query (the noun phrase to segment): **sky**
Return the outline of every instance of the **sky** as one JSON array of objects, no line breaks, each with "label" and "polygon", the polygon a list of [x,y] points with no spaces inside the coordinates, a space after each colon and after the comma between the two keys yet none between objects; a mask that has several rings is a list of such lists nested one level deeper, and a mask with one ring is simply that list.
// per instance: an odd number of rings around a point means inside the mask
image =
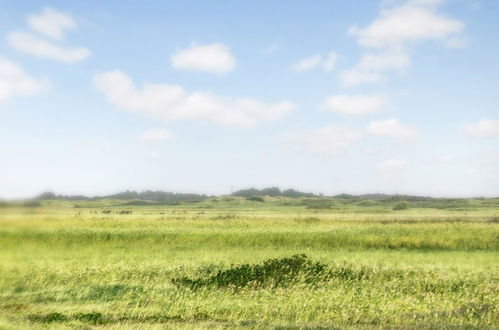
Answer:
[{"label": "sky", "polygon": [[327,194],[394,193],[440,196],[499,196],[499,0],[458,0],[274,1],[190,0],[26,1],[0,0],[0,198],[24,198],[48,191],[64,194],[102,195],[127,190],[161,190],[225,195],[236,189],[273,186]]}]

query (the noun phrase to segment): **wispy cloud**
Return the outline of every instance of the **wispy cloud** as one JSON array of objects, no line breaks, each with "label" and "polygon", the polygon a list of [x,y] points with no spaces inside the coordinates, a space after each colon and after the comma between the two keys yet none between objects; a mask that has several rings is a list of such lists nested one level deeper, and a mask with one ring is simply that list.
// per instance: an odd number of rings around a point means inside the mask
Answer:
[{"label": "wispy cloud", "polygon": [[205,121],[228,126],[252,127],[261,122],[269,122],[279,120],[295,109],[295,105],[287,100],[274,104],[267,104],[251,98],[233,98],[216,95],[210,92],[198,91],[189,93],[180,86],[163,84],[155,84],[147,83],[141,88],[136,87],[130,77],[120,71],[110,71],[95,76],[94,84],[97,89],[104,92],[109,102],[122,108],[132,110],[146,115],[150,117],[165,120],[194,120]]},{"label": "wispy cloud", "polygon": [[349,33],[357,38],[359,45],[366,47],[381,48],[393,46],[401,46],[411,43],[421,42],[430,40],[439,41],[444,41],[451,36],[462,33],[465,24],[462,21],[450,18],[437,12],[438,7],[444,1],[408,1],[403,4],[387,9],[382,9],[379,17],[365,28],[360,28],[355,25],[349,29]]},{"label": "wispy cloud", "polygon": [[388,119],[390,120],[378,121],[373,121],[369,123],[368,128],[368,133],[379,136],[383,137],[392,138],[401,141],[405,141],[412,140],[416,139],[419,135],[419,131],[415,128],[401,123],[395,119]]},{"label": "wispy cloud", "polygon": [[339,77],[345,86],[353,86],[364,83],[379,83],[387,80],[386,73],[390,71],[404,72],[410,65],[411,61],[407,49],[410,46],[427,41],[435,41],[452,48],[464,47],[470,41],[462,35],[465,25],[462,21],[441,14],[437,9],[446,1],[430,0],[408,0],[400,4],[395,5],[389,8],[383,8],[378,18],[364,28],[354,25],[348,30],[349,34],[357,38],[358,43],[361,47],[375,50],[364,53],[359,62],[352,68],[344,71]]},{"label": "wispy cloud", "polygon": [[322,110],[328,112],[336,112],[341,113],[347,115],[361,115],[375,112],[379,111],[386,102],[384,97],[380,96],[373,96],[351,95],[338,95],[327,98],[321,107]]},{"label": "wispy cloud", "polygon": [[19,32],[13,32],[8,35],[8,41],[12,47],[18,51],[38,57],[68,63],[73,63],[82,61],[89,57],[91,53],[87,48],[82,47],[74,48],[57,45],[40,38],[31,33]]},{"label": "wispy cloud", "polygon": [[338,56],[336,52],[331,52],[326,56],[322,56],[321,54],[317,54],[307,58],[300,60],[292,65],[290,69],[297,71],[307,71],[318,68],[321,68],[326,71],[332,71],[335,67],[337,62]]},{"label": "wispy cloud", "polygon": [[327,156],[339,156],[345,154],[351,145],[362,138],[362,133],[356,129],[348,126],[338,125],[327,125],[317,129],[293,134],[286,136],[285,140],[303,152]]},{"label": "wispy cloud", "polygon": [[[7,39],[11,47],[20,52],[45,59],[68,63],[73,63],[82,61],[86,59],[91,55],[91,51],[84,47],[76,47],[59,44],[64,39],[66,30],[76,30],[78,26],[75,20],[69,15],[50,8],[45,8],[41,14],[29,15],[27,19],[28,26],[35,32],[14,31],[8,34]],[[51,41],[45,38],[57,40],[58,44]],[[42,35],[41,37],[35,33]]]},{"label": "wispy cloud", "polygon": [[480,120],[480,121],[462,126],[465,133],[471,136],[481,138],[494,138],[499,137],[499,120]]},{"label": "wispy cloud", "polygon": [[274,43],[269,46],[261,51],[264,54],[270,54],[276,52],[280,47],[281,46],[277,43]]},{"label": "wispy cloud", "polygon": [[58,40],[62,40],[64,36],[66,30],[75,30],[79,27],[76,22],[71,15],[56,10],[51,8],[44,8],[41,14],[32,14],[27,17],[27,22],[30,27],[35,31],[49,38]]},{"label": "wispy cloud", "polygon": [[48,83],[41,79],[34,78],[24,72],[22,68],[15,63],[9,60],[0,58],[0,102],[9,100],[11,97],[32,95],[42,91],[48,87]]},{"label": "wispy cloud", "polygon": [[220,43],[216,43],[208,45],[199,45],[193,42],[188,48],[175,52],[171,57],[171,64],[173,68],[181,70],[196,71],[201,71],[215,73],[227,73],[233,71],[236,66],[236,61],[234,57],[231,53],[229,47]]}]

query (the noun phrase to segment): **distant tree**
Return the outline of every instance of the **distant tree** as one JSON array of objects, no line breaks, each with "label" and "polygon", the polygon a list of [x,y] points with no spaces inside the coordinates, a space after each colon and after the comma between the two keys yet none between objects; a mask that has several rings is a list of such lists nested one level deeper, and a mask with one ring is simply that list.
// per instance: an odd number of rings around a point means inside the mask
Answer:
[{"label": "distant tree", "polygon": [[57,195],[51,192],[44,193],[35,198],[35,200],[52,200],[54,199],[75,201],[76,200],[90,200],[113,199],[134,200],[164,202],[168,202],[172,203],[177,202],[198,202],[207,199],[209,196],[202,194],[178,193],[159,191],[145,191],[143,192],[129,191],[119,193],[110,195],[90,197],[78,195]]},{"label": "distant tree", "polygon": [[287,189],[282,192],[282,195],[286,197],[292,197],[296,198],[301,197],[313,197],[318,195],[316,195],[312,193],[308,193],[302,192],[292,189]]},{"label": "distant tree", "polygon": [[355,198],[355,196],[350,194],[348,194],[342,193],[344,194],[340,194],[333,196],[334,198],[343,199],[348,199]]},{"label": "distant tree", "polygon": [[145,191],[140,193],[133,191],[128,191],[112,195],[104,196],[102,198],[114,199],[137,200],[145,200],[163,202],[195,202],[204,200],[208,198],[207,195],[184,193],[176,193],[160,191]]},{"label": "distant tree", "polygon": [[277,187],[270,187],[261,189],[252,188],[239,190],[231,194],[234,196],[246,197],[257,196],[278,196],[298,198],[299,197],[317,197],[319,196],[312,193],[306,193],[302,192],[292,189],[287,189],[282,191]]},{"label": "distant tree", "polygon": [[41,194],[35,199],[42,200],[50,200],[57,199],[58,196],[51,192],[45,192]]}]

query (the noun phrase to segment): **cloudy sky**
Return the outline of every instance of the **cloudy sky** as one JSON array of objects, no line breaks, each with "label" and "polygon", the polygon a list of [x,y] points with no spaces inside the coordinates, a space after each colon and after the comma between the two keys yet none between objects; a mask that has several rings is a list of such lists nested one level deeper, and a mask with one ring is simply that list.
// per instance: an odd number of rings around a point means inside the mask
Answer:
[{"label": "cloudy sky", "polygon": [[0,1],[0,198],[28,197],[49,189],[59,193],[106,194],[128,189],[155,189],[186,192],[228,193],[233,189],[274,185],[328,194],[381,192],[445,196],[499,196],[499,0],[241,1],[223,0],[193,1],[136,1],[120,0],[98,1]]}]

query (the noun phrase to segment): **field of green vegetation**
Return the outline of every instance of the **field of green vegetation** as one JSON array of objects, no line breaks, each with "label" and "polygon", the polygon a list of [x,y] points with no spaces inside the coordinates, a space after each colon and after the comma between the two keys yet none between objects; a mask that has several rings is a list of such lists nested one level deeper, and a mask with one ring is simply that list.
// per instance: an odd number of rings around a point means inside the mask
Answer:
[{"label": "field of green vegetation", "polygon": [[302,329],[388,328],[395,329],[427,328],[482,329],[499,328],[499,199],[437,199],[403,202],[393,199],[362,199],[345,196],[335,198],[315,197],[251,196],[206,197],[199,201],[169,202],[115,199],[60,200],[53,196],[48,200],[0,204],[0,329],[79,328],[105,327],[119,329],[199,328]]}]

